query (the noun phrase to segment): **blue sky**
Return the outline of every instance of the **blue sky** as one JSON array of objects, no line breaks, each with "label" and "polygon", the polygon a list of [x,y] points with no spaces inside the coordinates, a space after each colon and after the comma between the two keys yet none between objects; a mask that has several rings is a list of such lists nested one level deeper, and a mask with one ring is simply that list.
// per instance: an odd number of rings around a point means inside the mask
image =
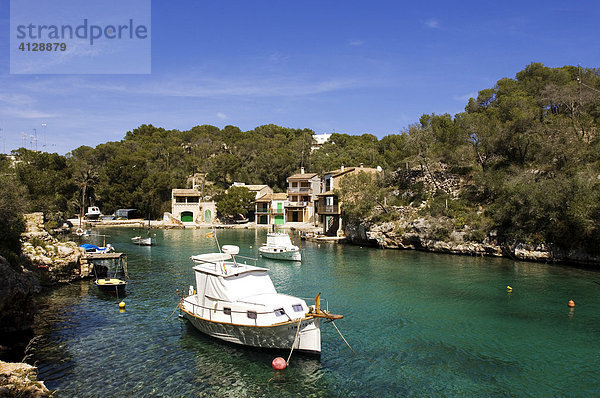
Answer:
[{"label": "blue sky", "polygon": [[[121,140],[127,132],[144,123],[171,129],[187,130],[199,124],[234,125],[246,130],[269,123],[295,128],[309,128],[318,133],[374,134],[379,137],[401,132],[425,113],[455,113],[463,111],[468,98],[504,77],[512,77],[531,62],[541,62],[550,67],[580,64],[585,67],[599,67],[600,49],[599,31],[600,2],[588,0],[554,1],[429,1],[413,2],[383,1],[188,1],[152,1],[151,38],[152,61],[150,74],[70,75],[11,75],[9,65],[9,0],[0,1],[0,152],[23,146],[23,133],[38,136],[38,148],[63,154],[81,145],[95,146],[103,142]],[[29,136],[25,146],[33,147]]]}]

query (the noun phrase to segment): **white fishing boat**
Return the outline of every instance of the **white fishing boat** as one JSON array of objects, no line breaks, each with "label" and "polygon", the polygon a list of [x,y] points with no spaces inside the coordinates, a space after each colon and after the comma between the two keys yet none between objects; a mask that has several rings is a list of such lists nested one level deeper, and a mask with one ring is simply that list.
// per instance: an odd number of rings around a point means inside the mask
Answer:
[{"label": "white fishing boat", "polygon": [[131,238],[131,242],[138,245],[143,246],[152,246],[154,243],[154,241],[152,237],[148,237],[144,238],[140,236],[136,236],[136,237]]},{"label": "white fishing boat", "polygon": [[315,305],[309,307],[303,299],[283,294],[277,292],[268,274],[268,269],[246,264],[249,259],[238,255],[239,247],[226,245],[222,247],[223,253],[210,253],[193,256],[196,287],[190,286],[189,295],[180,299],[179,308],[182,312],[182,317],[190,321],[192,325],[200,331],[213,337],[229,342],[248,346],[277,349],[293,349],[301,352],[320,355],[321,349],[321,338],[320,323],[321,319],[339,319],[343,316],[330,314],[320,309],[320,294],[315,300]]},{"label": "white fishing boat", "polygon": [[271,232],[267,234],[267,243],[259,248],[259,252],[263,257],[280,260],[301,261],[301,255],[299,247],[293,244],[288,234],[280,232]]}]

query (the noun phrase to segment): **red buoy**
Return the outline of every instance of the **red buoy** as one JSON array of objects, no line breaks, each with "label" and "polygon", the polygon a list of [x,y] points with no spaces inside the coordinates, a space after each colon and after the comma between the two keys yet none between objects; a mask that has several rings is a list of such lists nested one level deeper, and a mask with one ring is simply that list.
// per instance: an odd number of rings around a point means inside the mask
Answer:
[{"label": "red buoy", "polygon": [[575,305],[574,301],[573,300],[569,300],[568,305],[570,307],[574,307]]},{"label": "red buoy", "polygon": [[272,361],[272,365],[273,369],[278,370],[282,370],[286,368],[287,366],[286,360],[281,357],[277,357]]}]

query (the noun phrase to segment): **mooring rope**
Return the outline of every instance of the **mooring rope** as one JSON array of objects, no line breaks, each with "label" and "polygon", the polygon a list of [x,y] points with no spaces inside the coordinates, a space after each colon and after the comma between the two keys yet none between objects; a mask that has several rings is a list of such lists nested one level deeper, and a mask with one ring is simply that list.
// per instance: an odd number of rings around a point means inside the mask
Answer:
[{"label": "mooring rope", "polygon": [[183,298],[182,297],[173,311],[170,315],[166,320],[167,322],[177,310],[182,302],[183,302]]},{"label": "mooring rope", "polygon": [[333,320],[331,322],[334,326],[340,335],[343,340],[353,353],[356,354],[356,353],[349,344],[344,337],[338,328],[335,324]]},{"label": "mooring rope", "polygon": [[299,331],[302,320],[301,318],[298,322],[296,333],[293,344],[292,345],[291,350],[286,362],[286,366],[289,365],[289,362],[295,346],[299,335]]}]

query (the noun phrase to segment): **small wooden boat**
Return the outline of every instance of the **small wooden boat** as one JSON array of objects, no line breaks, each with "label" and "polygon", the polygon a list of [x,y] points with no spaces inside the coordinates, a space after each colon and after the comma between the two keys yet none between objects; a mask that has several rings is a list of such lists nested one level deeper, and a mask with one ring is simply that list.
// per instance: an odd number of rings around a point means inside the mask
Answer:
[{"label": "small wooden boat", "polygon": [[154,243],[154,241],[152,237],[148,237],[144,238],[140,236],[136,236],[136,237],[131,238],[131,242],[138,245],[143,246],[152,246]]},{"label": "small wooden boat", "polygon": [[114,247],[110,244],[106,244],[106,246],[104,247],[99,247],[95,245],[91,244],[81,244],[80,247],[84,248],[87,253],[107,253],[114,252]]},{"label": "small wooden boat", "polygon": [[108,278],[97,279],[94,283],[103,292],[120,294],[124,292],[127,282],[121,279],[108,277]]}]

